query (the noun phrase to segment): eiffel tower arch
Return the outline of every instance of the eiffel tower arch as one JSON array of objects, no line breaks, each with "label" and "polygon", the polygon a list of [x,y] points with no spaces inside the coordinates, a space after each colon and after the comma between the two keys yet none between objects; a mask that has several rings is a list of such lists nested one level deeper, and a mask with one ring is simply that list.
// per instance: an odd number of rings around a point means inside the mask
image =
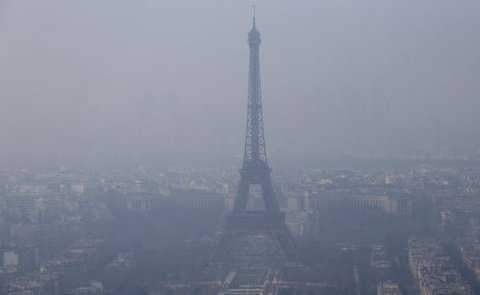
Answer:
[{"label": "eiffel tower arch", "polygon": [[[213,259],[217,261],[225,261],[229,259],[230,251],[239,236],[252,234],[265,234],[276,240],[287,260],[296,260],[298,256],[297,247],[286,225],[284,213],[280,211],[274,191],[271,176],[271,170],[268,166],[263,124],[262,99],[260,73],[259,50],[261,41],[260,34],[256,27],[254,14],[252,28],[248,35],[248,42],[250,50],[249,63],[249,73],[247,119],[247,123],[243,165],[240,171],[240,182],[233,210],[227,217],[225,230],[213,254]],[[257,185],[261,187],[262,194],[265,209],[256,211],[247,210],[247,206],[251,185]]]}]

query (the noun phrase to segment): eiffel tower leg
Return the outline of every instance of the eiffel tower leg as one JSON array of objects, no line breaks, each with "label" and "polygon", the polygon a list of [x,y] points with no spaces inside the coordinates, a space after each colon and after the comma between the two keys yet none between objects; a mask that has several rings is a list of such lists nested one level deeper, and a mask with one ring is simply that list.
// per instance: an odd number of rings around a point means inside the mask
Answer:
[{"label": "eiffel tower leg", "polygon": [[271,177],[268,173],[264,178],[261,184],[262,188],[263,198],[264,196],[265,207],[266,211],[274,212],[278,212],[279,210],[278,204],[274,193],[273,186],[271,179]]},{"label": "eiffel tower leg", "polygon": [[288,231],[288,229],[284,229],[286,230],[283,232],[276,233],[275,236],[283,250],[286,256],[289,260],[295,260],[299,258],[298,256],[298,252],[296,246],[296,245],[292,237]]},{"label": "eiffel tower leg", "polygon": [[224,233],[221,238],[215,249],[211,259],[214,262],[218,262],[225,261],[227,257],[228,252],[230,248],[234,238],[234,234],[232,233]]},{"label": "eiffel tower leg", "polygon": [[234,212],[238,212],[246,210],[247,206],[247,203],[250,190],[250,184],[248,179],[242,175],[239,186],[238,191],[237,197],[235,201],[234,208]]}]

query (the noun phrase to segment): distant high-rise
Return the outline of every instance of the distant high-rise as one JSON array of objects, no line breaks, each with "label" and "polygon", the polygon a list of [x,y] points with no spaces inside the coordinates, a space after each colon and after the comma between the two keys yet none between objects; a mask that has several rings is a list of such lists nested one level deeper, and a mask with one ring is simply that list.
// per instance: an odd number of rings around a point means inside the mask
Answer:
[{"label": "distant high-rise", "polygon": [[[235,238],[248,234],[268,234],[272,239],[277,240],[284,253],[286,258],[291,260],[297,257],[296,245],[287,228],[284,214],[280,211],[273,188],[271,176],[271,170],[268,165],[264,134],[263,122],[259,54],[259,49],[261,41],[259,31],[257,30],[254,15],[253,20],[253,26],[248,36],[248,42],[250,49],[247,124],[243,165],[240,171],[241,177],[238,191],[232,213],[227,218],[226,229],[221,239],[214,255],[215,259],[223,260],[228,258],[230,248],[235,242]],[[247,204],[251,185],[260,185],[266,210],[254,211],[247,210]]]}]

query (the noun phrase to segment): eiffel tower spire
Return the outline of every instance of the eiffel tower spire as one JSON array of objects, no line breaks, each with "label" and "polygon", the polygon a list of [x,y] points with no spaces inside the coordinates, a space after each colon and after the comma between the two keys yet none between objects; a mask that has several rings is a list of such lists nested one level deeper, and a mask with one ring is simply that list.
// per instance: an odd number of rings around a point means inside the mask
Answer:
[{"label": "eiffel tower spire", "polygon": [[248,37],[248,42],[250,50],[249,69],[248,99],[247,120],[247,124],[244,157],[244,166],[267,165],[267,157],[265,143],[263,123],[262,99],[260,73],[259,50],[261,42],[260,34],[256,27],[255,14],[254,12],[253,21],[253,25]]}]

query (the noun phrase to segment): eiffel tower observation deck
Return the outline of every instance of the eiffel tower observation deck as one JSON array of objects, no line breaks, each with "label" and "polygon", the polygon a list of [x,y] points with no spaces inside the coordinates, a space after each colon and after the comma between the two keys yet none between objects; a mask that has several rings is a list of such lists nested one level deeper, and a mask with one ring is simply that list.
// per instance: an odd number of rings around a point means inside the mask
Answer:
[{"label": "eiffel tower observation deck", "polygon": [[[280,211],[273,187],[270,168],[268,164],[263,122],[259,51],[261,42],[260,34],[256,26],[256,19],[254,12],[252,28],[248,35],[248,43],[250,51],[249,58],[249,71],[247,117],[247,123],[244,153],[243,165],[240,171],[240,182],[233,210],[227,218],[225,230],[216,248],[213,258],[218,261],[237,260],[233,257],[239,252],[246,253],[250,248],[263,247],[262,253],[254,254],[254,260],[259,261],[268,257],[260,257],[264,254],[273,260],[289,261],[298,258],[296,245],[286,226],[284,213]],[[253,185],[260,186],[264,203],[264,210],[251,211],[247,209],[248,200],[250,195],[250,190]],[[254,243],[248,246],[248,241]],[[260,247],[260,243],[265,244]]]}]

